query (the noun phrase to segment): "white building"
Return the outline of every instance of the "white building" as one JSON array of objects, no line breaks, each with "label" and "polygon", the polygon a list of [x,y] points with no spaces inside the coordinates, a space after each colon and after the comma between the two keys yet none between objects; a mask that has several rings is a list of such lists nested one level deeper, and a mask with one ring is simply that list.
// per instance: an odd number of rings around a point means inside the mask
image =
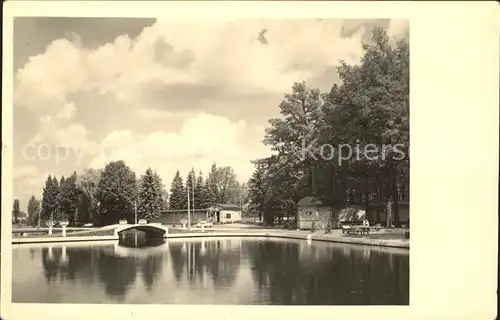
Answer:
[{"label": "white building", "polygon": [[241,221],[242,215],[241,206],[234,204],[216,204],[209,208],[209,218],[212,218],[214,222],[225,223],[233,223]]}]

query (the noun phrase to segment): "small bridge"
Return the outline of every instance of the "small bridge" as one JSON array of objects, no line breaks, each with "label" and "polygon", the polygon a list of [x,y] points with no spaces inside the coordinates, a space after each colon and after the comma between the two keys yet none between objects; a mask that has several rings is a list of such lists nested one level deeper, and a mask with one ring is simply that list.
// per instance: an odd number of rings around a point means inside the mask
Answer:
[{"label": "small bridge", "polygon": [[146,236],[158,238],[166,238],[168,234],[168,228],[163,226],[159,222],[158,224],[154,223],[148,224],[127,224],[119,225],[115,228],[114,233],[115,236],[120,236],[124,232],[130,230],[139,230],[145,232]]}]

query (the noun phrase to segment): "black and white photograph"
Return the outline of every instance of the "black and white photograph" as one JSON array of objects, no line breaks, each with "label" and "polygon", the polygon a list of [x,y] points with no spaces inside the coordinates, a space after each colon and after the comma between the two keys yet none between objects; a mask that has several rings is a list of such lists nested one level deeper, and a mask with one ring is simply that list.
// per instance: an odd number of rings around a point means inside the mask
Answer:
[{"label": "black and white photograph", "polygon": [[3,224],[9,223],[9,254],[12,269],[10,292],[12,304],[187,305],[252,306],[410,306],[410,228],[410,213],[415,214],[410,203],[410,127],[410,79],[412,22],[400,17],[362,18],[233,18],[229,15],[216,19],[98,16],[56,16],[13,16],[12,71],[12,187],[9,199],[1,195],[13,212],[7,221],[2,213]]}]

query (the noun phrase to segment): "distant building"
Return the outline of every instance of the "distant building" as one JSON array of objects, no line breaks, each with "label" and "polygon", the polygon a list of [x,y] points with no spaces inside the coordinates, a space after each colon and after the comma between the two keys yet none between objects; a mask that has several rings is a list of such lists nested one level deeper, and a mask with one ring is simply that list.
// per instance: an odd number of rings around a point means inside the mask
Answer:
[{"label": "distant building", "polygon": [[187,209],[182,210],[165,210],[161,212],[160,216],[157,220],[151,222],[159,222],[163,224],[171,224],[180,225],[182,221],[188,221],[189,216],[192,225],[196,224],[198,221],[205,220],[209,219],[209,213],[208,209],[190,209],[189,214]]},{"label": "distant building", "polygon": [[326,223],[329,219],[336,225],[334,217],[334,209],[330,206],[324,204],[319,200],[309,196],[303,198],[299,201],[297,205],[298,209],[297,216],[297,228],[303,230],[310,230],[314,221],[317,227]]},{"label": "distant building", "polygon": [[208,208],[196,209],[190,209],[189,214],[187,209],[181,210],[165,210],[161,212],[160,216],[156,222],[159,222],[163,224],[181,224],[182,221],[187,221],[189,216],[192,226],[202,220],[210,220],[211,222],[230,223],[241,221],[242,217],[242,211],[240,206],[236,204],[216,204]]},{"label": "distant building", "polygon": [[242,211],[240,206],[236,204],[216,204],[207,209],[209,213],[209,218],[212,218],[214,222],[225,223],[232,223],[236,222],[241,221],[242,217]]},{"label": "distant building", "polygon": [[339,209],[325,204],[316,198],[310,196],[302,198],[298,203],[297,222],[297,228],[303,230],[310,230],[314,221],[316,228],[321,229],[325,228],[328,222],[330,222],[330,227],[335,228],[339,227],[340,223],[351,222],[358,223],[366,217],[366,211],[362,208],[358,206],[349,206]]},{"label": "distant building", "polygon": [[[19,223],[23,224],[27,222],[27,214],[25,212],[21,211],[20,213],[19,211],[18,222]],[[15,218],[13,215],[12,217],[12,221],[14,224],[15,220]]]}]

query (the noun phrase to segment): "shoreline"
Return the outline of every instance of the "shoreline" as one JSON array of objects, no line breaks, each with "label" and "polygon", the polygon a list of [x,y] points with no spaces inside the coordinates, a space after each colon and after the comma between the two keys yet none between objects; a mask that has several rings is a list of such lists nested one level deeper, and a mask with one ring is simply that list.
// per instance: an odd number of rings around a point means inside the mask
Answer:
[{"label": "shoreline", "polygon": [[[409,249],[409,240],[397,239],[375,239],[367,237],[356,237],[344,236],[336,234],[314,234],[297,231],[276,231],[250,230],[246,231],[240,230],[235,230],[219,232],[215,230],[208,232],[192,232],[170,233],[164,239],[193,238],[234,237],[252,237],[275,238],[293,239],[340,243],[364,245],[384,247],[392,247],[396,248]],[[54,237],[13,237],[11,243],[14,245],[40,243],[84,242],[119,240],[119,236],[111,235],[104,235],[102,236],[80,236]]]}]

